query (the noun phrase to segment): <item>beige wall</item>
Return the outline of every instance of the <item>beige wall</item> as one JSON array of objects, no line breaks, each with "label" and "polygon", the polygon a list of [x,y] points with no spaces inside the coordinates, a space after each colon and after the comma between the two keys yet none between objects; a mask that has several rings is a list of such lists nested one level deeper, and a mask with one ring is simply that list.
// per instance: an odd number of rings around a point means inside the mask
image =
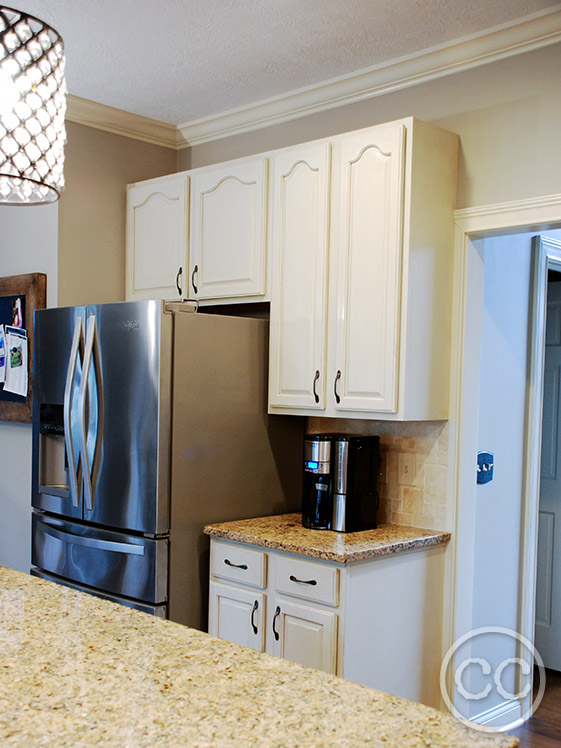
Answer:
[{"label": "beige wall", "polygon": [[125,224],[126,184],[176,171],[176,151],[72,123],[67,123],[68,138],[66,147],[65,170],[66,186],[59,203],[58,303],[62,306],[67,305],[124,300],[125,286]]},{"label": "beige wall", "polygon": [[561,192],[561,148],[559,137],[561,102],[559,83],[561,79],[561,45],[556,45],[400,91],[295,120],[281,125],[200,145],[179,154],[178,169],[185,169],[293,144],[411,115],[427,121],[432,121],[461,135],[461,150],[457,206],[463,207],[515,200]]}]

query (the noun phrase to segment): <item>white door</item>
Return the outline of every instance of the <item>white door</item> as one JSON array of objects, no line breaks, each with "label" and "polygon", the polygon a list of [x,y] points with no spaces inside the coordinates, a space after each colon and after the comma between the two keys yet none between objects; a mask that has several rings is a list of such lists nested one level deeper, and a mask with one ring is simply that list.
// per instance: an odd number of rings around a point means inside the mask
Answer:
[{"label": "white door", "polygon": [[217,582],[210,582],[209,613],[209,633],[220,638],[228,640],[241,645],[250,647],[260,651],[264,651],[264,594]]},{"label": "white door", "polygon": [[330,673],[335,674],[337,665],[337,613],[319,608],[319,607],[292,602],[278,596],[270,601],[268,614],[267,651],[277,656]]},{"label": "white door", "polygon": [[156,299],[179,300],[185,296],[188,246],[188,177],[182,173],[128,185],[127,193],[126,299]]},{"label": "white door", "polygon": [[336,303],[330,302],[330,317],[336,316],[336,336],[335,357],[330,356],[330,395],[334,397],[336,410],[397,412],[399,362],[399,328],[400,318],[405,136],[405,126],[398,124],[378,127],[341,137],[334,147],[334,194],[340,194],[340,202],[333,206],[333,245],[332,250]]},{"label": "white door", "polygon": [[546,667],[561,671],[561,433],[560,400],[561,370],[561,282],[548,284],[543,409],[538,542],[535,645]]},{"label": "white door", "polygon": [[201,299],[264,295],[266,291],[266,238],[267,170],[267,159],[258,156],[194,172],[192,176],[192,205],[190,279],[189,297]]},{"label": "white door", "polygon": [[272,205],[272,275],[270,333],[270,374],[269,403],[274,406],[325,409],[327,327],[326,323],[329,226],[330,144],[322,143],[283,151],[273,156],[271,176],[273,194]]}]

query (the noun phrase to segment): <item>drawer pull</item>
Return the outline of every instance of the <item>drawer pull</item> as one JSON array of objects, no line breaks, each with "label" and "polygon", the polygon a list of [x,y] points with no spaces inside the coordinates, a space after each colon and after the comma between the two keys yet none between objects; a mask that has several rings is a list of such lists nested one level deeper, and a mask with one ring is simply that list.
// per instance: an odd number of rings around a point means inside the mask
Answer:
[{"label": "drawer pull", "polygon": [[320,378],[320,374],[319,370],[316,370],[313,382],[313,394],[315,401],[316,404],[318,404],[320,400],[320,398],[316,390],[316,383],[319,379]]},{"label": "drawer pull", "polygon": [[280,639],[279,634],[276,630],[275,625],[277,617],[279,616],[281,612],[281,608],[277,605],[273,619],[272,624],[272,628],[275,639],[277,641]]},{"label": "drawer pull", "polygon": [[302,580],[297,578],[293,575],[289,575],[291,576],[289,577],[290,581],[302,584],[306,584],[310,585],[315,586],[317,585],[317,581],[315,579],[307,580]]},{"label": "drawer pull", "polygon": [[256,600],[255,599],[254,604],[252,609],[251,618],[251,625],[253,629],[253,632],[256,636],[258,633],[258,629],[254,621],[254,616],[255,612],[258,610],[258,601]]},{"label": "drawer pull", "polygon": [[232,562],[228,559],[227,558],[223,560],[225,564],[231,567],[240,569],[245,570],[248,568],[247,564],[236,564]]}]

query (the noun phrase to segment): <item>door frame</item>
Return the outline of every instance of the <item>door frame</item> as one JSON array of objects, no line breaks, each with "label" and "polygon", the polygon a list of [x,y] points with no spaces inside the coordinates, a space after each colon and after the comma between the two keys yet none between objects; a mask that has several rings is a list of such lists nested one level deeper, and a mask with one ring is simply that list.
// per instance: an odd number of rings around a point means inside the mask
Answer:
[{"label": "door frame", "polygon": [[[445,581],[445,599],[443,627],[443,655],[458,638],[472,629],[472,615],[474,594],[474,558],[476,489],[475,472],[478,432],[478,414],[472,403],[479,401],[481,350],[481,327],[484,271],[482,260],[475,245],[476,240],[490,235],[548,230],[561,225],[561,194],[459,210],[454,213],[456,227],[455,239],[452,326],[450,410],[449,415],[448,526],[453,530]],[[547,268],[557,261],[547,249],[536,253],[533,275],[532,320],[530,351],[530,363],[525,442],[525,460],[522,527],[521,570],[519,582],[518,631],[532,643],[534,638],[534,612],[536,588],[537,522],[539,490],[539,453],[541,442],[541,408],[543,384],[543,354],[545,327],[545,298],[547,290]],[[454,666],[448,669],[447,691],[454,694],[453,682]],[[531,699],[531,691],[520,706],[523,715]]]}]

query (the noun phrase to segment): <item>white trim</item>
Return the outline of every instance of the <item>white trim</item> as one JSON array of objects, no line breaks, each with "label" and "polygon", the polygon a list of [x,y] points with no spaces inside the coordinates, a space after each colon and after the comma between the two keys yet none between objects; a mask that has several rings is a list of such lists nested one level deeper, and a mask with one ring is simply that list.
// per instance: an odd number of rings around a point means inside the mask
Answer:
[{"label": "white trim", "polygon": [[506,701],[495,707],[472,718],[471,721],[482,726],[499,728],[509,724],[509,731],[517,728],[522,722],[521,718],[522,714],[520,702],[517,700]]},{"label": "white trim", "polygon": [[186,147],[283,123],[301,117],[388,93],[556,43],[561,41],[561,5],[545,11],[460,39],[357,72],[221,113],[178,125]]},{"label": "white trim", "polygon": [[[519,617],[521,632],[530,642],[534,643],[535,627],[535,605],[537,581],[537,539],[539,516],[539,508],[543,388],[545,353],[545,340],[547,309],[548,269],[561,270],[561,242],[547,237],[537,237],[533,247],[533,266],[531,308],[531,326],[529,352],[529,373],[527,403],[527,422],[525,452],[525,489],[523,505],[524,517],[524,530],[522,538],[522,557],[520,586]],[[528,696],[524,699],[522,713],[527,713],[531,707],[533,679],[529,678],[530,688]],[[525,685],[521,675],[517,692],[522,692]]]},{"label": "white trim", "polygon": [[66,120],[108,132],[176,150],[178,146],[178,131],[175,126],[108,106],[72,95],[67,95],[67,105]]},{"label": "white trim", "polygon": [[67,120],[87,126],[177,150],[234,135],[252,131],[290,121],[308,115],[382,95],[560,42],[561,38],[561,4],[551,8],[494,28],[366,69],[238,108],[175,126],[71,95],[67,96]]},{"label": "white trim", "polygon": [[[454,295],[453,326],[454,355],[452,361],[450,416],[449,487],[455,491],[450,525],[456,529],[452,536],[453,572],[450,576],[445,594],[445,608],[451,608],[450,618],[446,621],[444,630],[450,639],[442,647],[451,646],[456,639],[472,628],[471,603],[473,592],[472,567],[462,567],[462,549],[474,548],[474,525],[466,519],[474,503],[475,481],[464,480],[470,464],[470,447],[477,438],[477,418],[473,414],[473,401],[464,400],[466,387],[475,390],[479,386],[477,370],[480,353],[480,340],[477,335],[477,316],[481,311],[480,299],[477,294],[479,270],[477,266],[477,254],[472,239],[483,234],[519,229],[540,231],[561,222],[561,195],[557,194],[517,201],[455,211],[456,226],[455,259],[457,276],[455,289],[464,291]],[[519,594],[519,633],[533,643],[534,625],[536,524],[536,476],[539,472],[537,464],[539,457],[536,440],[541,440],[539,414],[527,422],[525,494],[523,498],[524,526]],[[535,331],[530,350],[535,358],[529,385],[529,404],[539,402],[541,391],[539,368],[539,331]],[[544,266],[533,276],[543,284]],[[532,301],[539,313],[538,296]]]}]

